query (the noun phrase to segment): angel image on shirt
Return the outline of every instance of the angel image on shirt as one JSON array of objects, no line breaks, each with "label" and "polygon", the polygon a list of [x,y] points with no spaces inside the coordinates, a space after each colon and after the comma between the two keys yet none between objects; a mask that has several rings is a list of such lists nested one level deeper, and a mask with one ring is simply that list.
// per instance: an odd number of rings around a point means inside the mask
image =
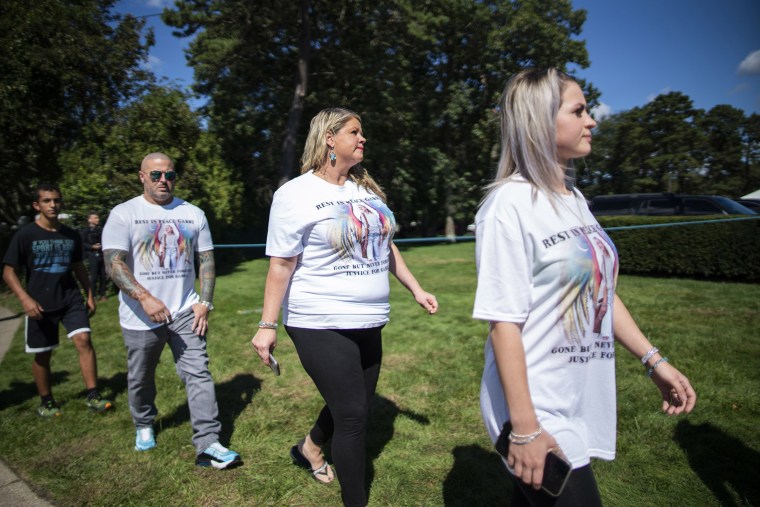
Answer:
[{"label": "angel image on shirt", "polygon": [[395,220],[392,214],[385,204],[380,201],[376,202],[363,201],[342,205],[340,211],[340,218],[333,229],[331,236],[333,247],[343,259],[355,259],[365,261],[372,261],[382,256],[382,249],[387,249],[393,234]]},{"label": "angel image on shirt", "polygon": [[150,270],[155,269],[174,270],[181,269],[185,266],[187,252],[192,238],[188,236],[188,231],[174,223],[168,222],[161,224],[155,224],[148,227],[146,233],[137,250],[137,256],[145,268]]},{"label": "angel image on shirt", "polygon": [[565,335],[570,343],[582,343],[590,325],[594,334],[599,334],[602,329],[601,323],[612,302],[610,294],[614,294],[617,266],[610,253],[610,243],[596,235],[593,239],[584,233],[573,240],[573,250],[562,278],[567,280],[571,289],[566,292],[559,307],[559,316],[565,331]]}]

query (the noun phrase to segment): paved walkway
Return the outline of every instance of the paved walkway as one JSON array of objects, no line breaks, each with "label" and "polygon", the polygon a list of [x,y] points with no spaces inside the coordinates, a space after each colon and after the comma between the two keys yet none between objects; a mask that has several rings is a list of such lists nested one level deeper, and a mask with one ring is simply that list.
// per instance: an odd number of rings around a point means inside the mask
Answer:
[{"label": "paved walkway", "polygon": [[[20,506],[39,507],[45,507],[52,506],[52,504],[41,498],[30,488],[28,484],[21,479],[8,467],[4,461],[0,459],[0,507]],[[0,362],[1,362],[19,326],[23,321],[23,316],[8,320],[0,320]],[[0,318],[7,317],[15,314],[9,310],[0,306]]]}]

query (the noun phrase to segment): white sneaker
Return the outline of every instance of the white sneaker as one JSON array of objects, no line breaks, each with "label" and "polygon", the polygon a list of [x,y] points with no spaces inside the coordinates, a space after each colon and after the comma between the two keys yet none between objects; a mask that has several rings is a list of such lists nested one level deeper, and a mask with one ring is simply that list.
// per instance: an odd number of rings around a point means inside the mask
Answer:
[{"label": "white sneaker", "polygon": [[140,451],[146,451],[152,449],[156,447],[156,443],[154,435],[154,431],[152,427],[144,427],[136,429],[135,450]]},{"label": "white sneaker", "polygon": [[196,457],[196,465],[206,467],[211,466],[218,469],[225,469],[242,463],[239,454],[226,448],[217,442],[215,442],[202,453]]}]

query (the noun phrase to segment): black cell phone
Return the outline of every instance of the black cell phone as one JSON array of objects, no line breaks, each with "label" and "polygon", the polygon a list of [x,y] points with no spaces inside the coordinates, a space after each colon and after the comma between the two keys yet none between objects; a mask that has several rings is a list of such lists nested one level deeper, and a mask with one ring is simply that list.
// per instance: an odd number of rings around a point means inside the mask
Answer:
[{"label": "black cell phone", "polygon": [[279,364],[270,351],[269,358],[269,366],[275,375],[278,376],[280,375],[280,369]]},{"label": "black cell phone", "polygon": [[571,464],[555,451],[549,451],[546,456],[541,487],[548,494],[553,497],[559,497],[568,480],[572,470]]},{"label": "black cell phone", "polygon": [[[549,451],[546,456],[543,473],[542,488],[546,493],[555,498],[560,495],[570,475],[572,468],[570,463],[555,451]],[[504,459],[508,459],[508,451],[510,442],[508,437],[512,429],[511,421],[507,421],[504,425],[494,445],[496,450]]]}]

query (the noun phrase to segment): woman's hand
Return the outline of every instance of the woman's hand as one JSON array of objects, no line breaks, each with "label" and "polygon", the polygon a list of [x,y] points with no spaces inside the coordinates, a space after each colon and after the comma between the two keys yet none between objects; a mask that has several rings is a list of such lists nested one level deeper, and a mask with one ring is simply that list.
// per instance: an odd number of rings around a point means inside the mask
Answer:
[{"label": "woman's hand", "polygon": [[438,309],[438,303],[436,298],[434,295],[424,291],[420,291],[414,294],[415,299],[421,307],[428,311],[431,315],[436,313]]},{"label": "woman's hand", "polygon": [[690,413],[694,407],[696,403],[697,396],[688,379],[678,370],[666,362],[661,362],[654,371],[651,378],[660,391],[663,399],[662,406],[662,410],[669,415],[677,415],[683,413]]},{"label": "woman's hand", "polygon": [[260,328],[251,341],[252,346],[262,361],[267,367],[270,364],[269,355],[276,347],[277,337],[276,329]]},{"label": "woman's hand", "polygon": [[525,484],[530,485],[536,490],[540,489],[543,479],[543,473],[546,454],[552,450],[558,450],[560,455],[564,457],[554,437],[544,430],[541,435],[530,443],[521,445],[510,443],[507,464],[513,469],[515,476],[522,480]]}]

